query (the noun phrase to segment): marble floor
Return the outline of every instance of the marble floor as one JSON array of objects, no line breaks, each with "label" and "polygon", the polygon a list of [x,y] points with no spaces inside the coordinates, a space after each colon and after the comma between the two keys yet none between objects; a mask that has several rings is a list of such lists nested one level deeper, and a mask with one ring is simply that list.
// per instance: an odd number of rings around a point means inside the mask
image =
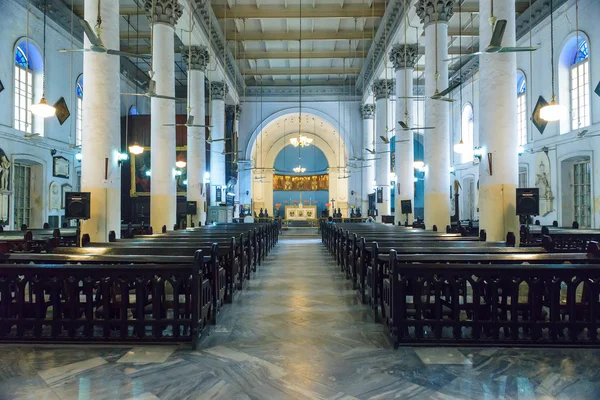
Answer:
[{"label": "marble floor", "polygon": [[291,238],[281,240],[245,291],[238,296],[234,304],[226,307],[209,336],[203,339],[197,351],[191,351],[189,346],[174,347],[160,346],[126,347],[0,345],[0,399],[329,399],[600,399],[600,350],[554,349],[404,348],[392,350],[385,339],[382,326],[371,322],[365,307],[356,300],[353,292],[317,238]]}]

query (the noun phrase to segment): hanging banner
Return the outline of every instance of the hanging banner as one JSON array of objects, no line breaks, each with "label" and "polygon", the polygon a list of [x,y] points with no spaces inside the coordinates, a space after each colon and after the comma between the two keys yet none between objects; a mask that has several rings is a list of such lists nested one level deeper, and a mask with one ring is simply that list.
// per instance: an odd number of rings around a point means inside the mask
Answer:
[{"label": "hanging banner", "polygon": [[323,174],[321,175],[300,176],[290,175],[274,175],[273,180],[273,190],[278,191],[312,191],[329,190],[329,174]]}]

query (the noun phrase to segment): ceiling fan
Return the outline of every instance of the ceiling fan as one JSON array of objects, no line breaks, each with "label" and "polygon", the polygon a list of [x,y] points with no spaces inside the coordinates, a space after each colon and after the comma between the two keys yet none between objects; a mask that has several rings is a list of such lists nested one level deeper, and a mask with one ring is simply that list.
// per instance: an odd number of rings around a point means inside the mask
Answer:
[{"label": "ceiling fan", "polygon": [[[494,25],[492,37],[488,46],[482,51],[467,54],[459,55],[458,58],[463,57],[472,57],[487,54],[522,52],[533,52],[540,48],[540,46],[522,47],[503,47],[501,44],[507,24],[507,20],[497,20]],[[451,58],[443,61],[451,61],[456,58]]]},{"label": "ceiling fan", "polygon": [[85,19],[78,18],[78,22],[82,27],[86,36],[91,44],[90,48],[72,49],[63,49],[57,50],[62,53],[79,52],[91,52],[136,58],[150,59],[152,55],[143,55],[111,49],[107,49],[103,43],[101,37],[102,27],[101,29],[102,20],[100,12],[101,4],[101,0],[98,0],[98,15],[97,19],[96,32]]},{"label": "ceiling fan", "polygon": [[[152,78],[154,77],[153,64],[153,58],[151,58],[150,67],[148,74],[150,79],[148,85],[148,91],[145,93],[121,93],[121,95],[134,96],[138,96],[152,98],[156,98],[170,100],[179,100],[183,101],[183,99],[179,99],[175,97],[170,96],[160,95],[156,93],[156,81]],[[151,29],[150,46],[150,57],[154,56],[153,55],[153,41],[154,29]],[[153,0],[151,6],[151,16],[150,21],[154,21],[155,4],[155,0]]]},{"label": "ceiling fan", "polygon": [[373,155],[380,154],[390,153],[390,150],[378,152],[376,150],[368,149],[370,148],[365,148],[366,151]]}]

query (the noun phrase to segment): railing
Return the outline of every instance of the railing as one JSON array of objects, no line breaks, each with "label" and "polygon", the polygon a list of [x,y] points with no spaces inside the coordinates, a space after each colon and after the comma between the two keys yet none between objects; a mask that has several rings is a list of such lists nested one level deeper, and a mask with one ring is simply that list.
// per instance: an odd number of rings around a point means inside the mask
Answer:
[{"label": "railing", "polygon": [[407,264],[396,263],[396,253],[393,249],[390,253],[391,274],[384,279],[382,298],[384,321],[394,345],[432,344],[443,345],[492,344],[496,345],[561,346],[598,346],[600,342],[600,265],[567,264],[547,265]]},{"label": "railing", "polygon": [[202,274],[203,256],[197,251],[194,264],[172,265],[143,264],[99,265],[60,265],[0,264],[0,342],[150,342],[191,342],[195,349],[196,339],[213,312],[210,282]]}]

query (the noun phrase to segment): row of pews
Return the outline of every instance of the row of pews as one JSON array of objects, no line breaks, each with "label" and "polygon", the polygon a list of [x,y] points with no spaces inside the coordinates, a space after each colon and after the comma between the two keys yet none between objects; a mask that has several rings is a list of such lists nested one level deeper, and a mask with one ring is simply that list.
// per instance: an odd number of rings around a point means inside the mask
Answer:
[{"label": "row of pews", "polygon": [[535,246],[515,247],[514,235],[509,234],[504,242],[485,241],[485,232],[478,237],[463,236],[459,233],[442,233],[382,224],[321,224],[322,240],[362,302],[368,305],[375,320],[383,323],[390,340],[394,345],[483,345],[508,346],[600,346],[600,248],[596,240],[598,231],[580,232],[580,245],[567,250],[554,244],[568,242],[568,233],[550,230]]},{"label": "row of pews", "polygon": [[39,342],[168,343],[191,342],[194,349],[198,338],[210,325],[214,325],[225,304],[233,302],[236,293],[245,288],[259,266],[279,239],[280,225],[276,222],[268,224],[220,224],[124,239],[114,239],[108,243],[92,243],[84,241],[85,247],[64,246],[57,240],[50,241],[41,253],[31,249],[4,248],[0,249],[0,342]]}]

